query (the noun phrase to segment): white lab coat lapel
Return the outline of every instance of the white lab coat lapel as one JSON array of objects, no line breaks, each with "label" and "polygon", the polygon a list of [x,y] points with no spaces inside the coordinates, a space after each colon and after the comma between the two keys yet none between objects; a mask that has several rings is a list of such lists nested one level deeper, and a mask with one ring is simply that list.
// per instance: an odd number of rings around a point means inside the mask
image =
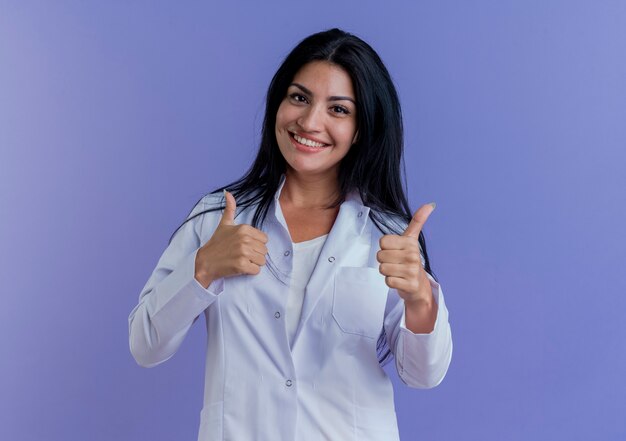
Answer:
[{"label": "white lab coat lapel", "polygon": [[322,297],[332,298],[333,282],[338,269],[343,266],[350,266],[349,258],[352,247],[363,246],[362,242],[358,240],[363,231],[368,219],[369,208],[363,206],[357,193],[353,193],[347,197],[340,207],[338,215],[324,244],[310,279],[306,287],[303,306],[300,321],[294,337],[293,348],[297,346],[300,335],[306,327],[311,314]]},{"label": "white lab coat lapel", "polygon": [[[350,256],[355,252],[354,248],[363,246],[368,247],[368,254],[370,245],[370,237],[359,240],[365,230],[370,208],[363,205],[358,191],[353,191],[347,195],[346,199],[341,205],[338,215],[324,244],[313,272],[306,288],[300,321],[294,337],[292,351],[296,348],[301,332],[305,329],[308,319],[321,298],[325,295],[332,296],[332,283],[339,268],[343,266],[351,266]],[[279,199],[286,177],[282,175],[274,200],[274,221],[282,226],[290,240],[287,224],[280,206]],[[268,244],[269,252],[280,253],[285,244]],[[291,273],[291,268],[279,267],[281,271]],[[364,254],[357,251],[357,255]],[[288,277],[285,283],[289,283]]]}]

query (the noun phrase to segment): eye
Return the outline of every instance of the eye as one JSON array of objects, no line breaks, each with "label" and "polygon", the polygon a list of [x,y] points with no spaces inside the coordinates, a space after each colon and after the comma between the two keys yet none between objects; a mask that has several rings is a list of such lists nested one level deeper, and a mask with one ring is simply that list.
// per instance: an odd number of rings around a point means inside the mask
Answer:
[{"label": "eye", "polygon": [[288,96],[292,99],[297,102],[307,102],[307,101],[306,97],[298,93],[292,93]]},{"label": "eye", "polygon": [[342,113],[347,115],[350,114],[350,113],[347,108],[337,105],[332,107],[333,111],[334,111],[337,113]]}]

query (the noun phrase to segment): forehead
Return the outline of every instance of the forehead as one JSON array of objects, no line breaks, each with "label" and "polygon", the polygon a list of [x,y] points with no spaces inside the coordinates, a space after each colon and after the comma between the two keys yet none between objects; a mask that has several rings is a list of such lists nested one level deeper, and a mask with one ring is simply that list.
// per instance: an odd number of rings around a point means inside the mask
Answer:
[{"label": "forehead", "polygon": [[304,65],[295,75],[293,81],[302,85],[309,89],[315,94],[319,94],[328,96],[333,95],[340,95],[354,97],[353,85],[349,74],[341,67],[335,64],[325,61],[314,61]]}]

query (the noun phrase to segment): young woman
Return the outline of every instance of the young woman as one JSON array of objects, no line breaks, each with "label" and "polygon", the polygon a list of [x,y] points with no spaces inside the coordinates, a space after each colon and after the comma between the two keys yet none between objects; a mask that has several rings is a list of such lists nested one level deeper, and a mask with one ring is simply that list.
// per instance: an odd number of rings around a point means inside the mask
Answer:
[{"label": "young woman", "polygon": [[391,78],[376,52],[363,40],[336,28],[304,38],[285,59],[269,85],[261,143],[255,163],[241,179],[204,196],[174,233],[129,318],[130,350],[139,364],[148,368],[168,360],[176,351],[195,320],[204,313],[208,338],[204,399],[198,440],[398,440],[392,385],[381,365],[393,357],[399,377],[410,387],[431,388],[442,382],[453,354],[451,332],[441,287],[432,275],[422,228],[435,204],[426,204],[412,215],[401,182],[403,139],[400,105]]}]

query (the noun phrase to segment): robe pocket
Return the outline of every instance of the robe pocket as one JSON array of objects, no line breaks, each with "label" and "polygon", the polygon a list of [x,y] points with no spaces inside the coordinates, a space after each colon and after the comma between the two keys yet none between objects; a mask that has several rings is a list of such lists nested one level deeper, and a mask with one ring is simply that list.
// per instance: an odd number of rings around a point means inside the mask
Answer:
[{"label": "robe pocket", "polygon": [[200,414],[200,426],[198,439],[203,440],[221,440],[223,437],[223,402],[219,402],[211,403],[204,406]]},{"label": "robe pocket", "polygon": [[335,277],[332,312],[333,318],[344,333],[359,335],[374,339],[378,337],[382,329],[388,289],[384,277],[377,269],[368,267],[340,267]]}]

